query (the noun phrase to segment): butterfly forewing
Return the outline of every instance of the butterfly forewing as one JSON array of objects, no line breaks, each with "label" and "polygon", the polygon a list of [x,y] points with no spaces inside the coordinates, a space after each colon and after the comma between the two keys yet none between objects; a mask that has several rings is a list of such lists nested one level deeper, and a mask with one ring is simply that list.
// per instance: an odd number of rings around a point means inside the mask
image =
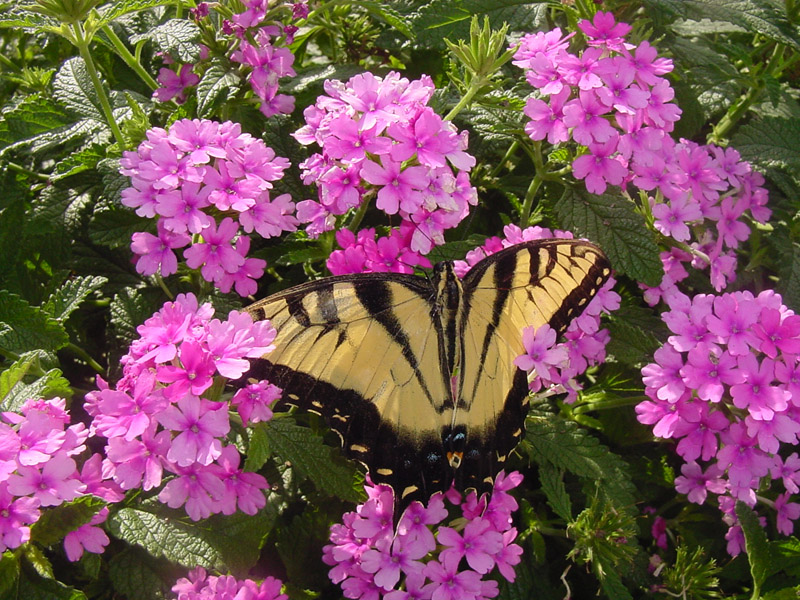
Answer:
[{"label": "butterfly forewing", "polygon": [[447,475],[439,425],[443,412],[452,413],[452,394],[440,350],[441,327],[431,316],[436,293],[425,278],[393,274],[367,274],[329,278],[296,287],[252,305],[248,309],[257,319],[269,319],[277,331],[274,351],[257,361],[247,378],[266,379],[283,389],[283,401],[324,415],[332,428],[338,432],[348,455],[369,466],[373,481],[391,483],[400,495],[403,491],[429,493],[441,488]]}]

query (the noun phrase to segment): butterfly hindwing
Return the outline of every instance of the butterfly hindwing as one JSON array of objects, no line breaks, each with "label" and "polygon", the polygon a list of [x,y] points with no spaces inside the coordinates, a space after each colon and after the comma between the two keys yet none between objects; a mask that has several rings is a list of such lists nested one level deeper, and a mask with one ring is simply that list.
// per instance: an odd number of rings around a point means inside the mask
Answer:
[{"label": "butterfly hindwing", "polygon": [[252,305],[248,310],[256,319],[269,319],[277,331],[275,350],[256,362],[246,377],[267,380],[283,389],[283,402],[322,414],[332,428],[340,434],[346,454],[369,466],[373,481],[391,483],[401,495],[405,489],[428,494],[443,488],[448,468],[442,448],[441,424],[453,411],[448,379],[444,375],[438,323],[431,318],[435,292],[426,279],[405,275],[376,273],[333,277],[295,287]]}]

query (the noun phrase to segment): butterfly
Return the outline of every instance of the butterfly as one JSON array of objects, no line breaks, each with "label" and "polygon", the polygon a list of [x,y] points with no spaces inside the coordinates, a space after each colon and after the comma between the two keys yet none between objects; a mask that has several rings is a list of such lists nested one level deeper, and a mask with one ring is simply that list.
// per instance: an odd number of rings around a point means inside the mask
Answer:
[{"label": "butterfly", "polygon": [[453,482],[460,489],[490,490],[495,475],[523,436],[529,389],[527,374],[515,366],[514,359],[523,352],[522,328],[547,324],[562,334],[610,276],[610,264],[601,250],[586,240],[549,239],[519,243],[481,259],[459,280],[450,261],[436,264],[430,278],[407,274],[371,273],[334,276],[295,286],[252,304],[246,310],[257,320],[268,319],[277,330],[273,352],[254,360],[245,380],[266,379],[283,390],[282,403],[321,414],[341,438],[345,453],[367,466],[373,482],[391,485],[400,511],[414,499],[425,500],[436,491],[446,491]]}]

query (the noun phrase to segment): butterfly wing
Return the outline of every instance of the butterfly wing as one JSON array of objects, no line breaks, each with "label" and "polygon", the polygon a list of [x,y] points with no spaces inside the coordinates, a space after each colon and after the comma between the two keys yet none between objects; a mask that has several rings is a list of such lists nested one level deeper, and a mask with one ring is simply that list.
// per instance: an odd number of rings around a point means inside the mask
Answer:
[{"label": "butterfly wing", "polygon": [[611,274],[609,262],[597,247],[585,241],[555,239],[526,242],[505,249],[480,261],[468,272],[463,281],[463,309],[461,316],[462,347],[458,399],[453,416],[451,439],[464,452],[462,464],[456,474],[458,487],[487,489],[506,457],[523,437],[528,401],[528,385],[526,373],[515,366],[513,360],[523,352],[522,331],[524,327],[548,324],[560,334],[564,332],[572,318],[577,317]]},{"label": "butterfly wing", "polygon": [[247,310],[257,319],[269,319],[277,331],[274,351],[254,362],[247,379],[266,379],[284,390],[282,401],[323,415],[331,427],[341,436],[345,454],[366,464],[374,482],[390,483],[400,498],[428,495],[450,483],[449,468],[442,449],[441,420],[451,420],[453,402],[448,379],[444,374],[441,323],[435,318],[435,291],[426,279],[409,275],[376,273],[333,277],[297,286],[253,304]]}]

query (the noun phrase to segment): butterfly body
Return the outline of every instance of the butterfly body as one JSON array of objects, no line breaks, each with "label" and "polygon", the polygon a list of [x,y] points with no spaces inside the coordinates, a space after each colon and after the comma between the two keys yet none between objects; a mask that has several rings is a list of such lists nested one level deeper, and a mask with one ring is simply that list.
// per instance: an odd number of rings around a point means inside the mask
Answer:
[{"label": "butterfly body", "polygon": [[346,454],[368,466],[373,481],[393,486],[400,507],[455,484],[460,488],[487,489],[507,456],[522,438],[528,401],[528,376],[514,365],[514,359],[523,352],[522,327],[548,324],[561,333],[606,280],[610,270],[602,251],[587,242],[568,240],[543,240],[515,245],[481,260],[459,281],[451,262],[438,263],[430,279],[406,274],[378,273],[337,276],[302,284],[253,304],[247,310],[257,319],[269,319],[277,330],[274,351],[254,363],[246,378],[265,379],[283,389],[283,402],[322,414],[341,438]]}]

